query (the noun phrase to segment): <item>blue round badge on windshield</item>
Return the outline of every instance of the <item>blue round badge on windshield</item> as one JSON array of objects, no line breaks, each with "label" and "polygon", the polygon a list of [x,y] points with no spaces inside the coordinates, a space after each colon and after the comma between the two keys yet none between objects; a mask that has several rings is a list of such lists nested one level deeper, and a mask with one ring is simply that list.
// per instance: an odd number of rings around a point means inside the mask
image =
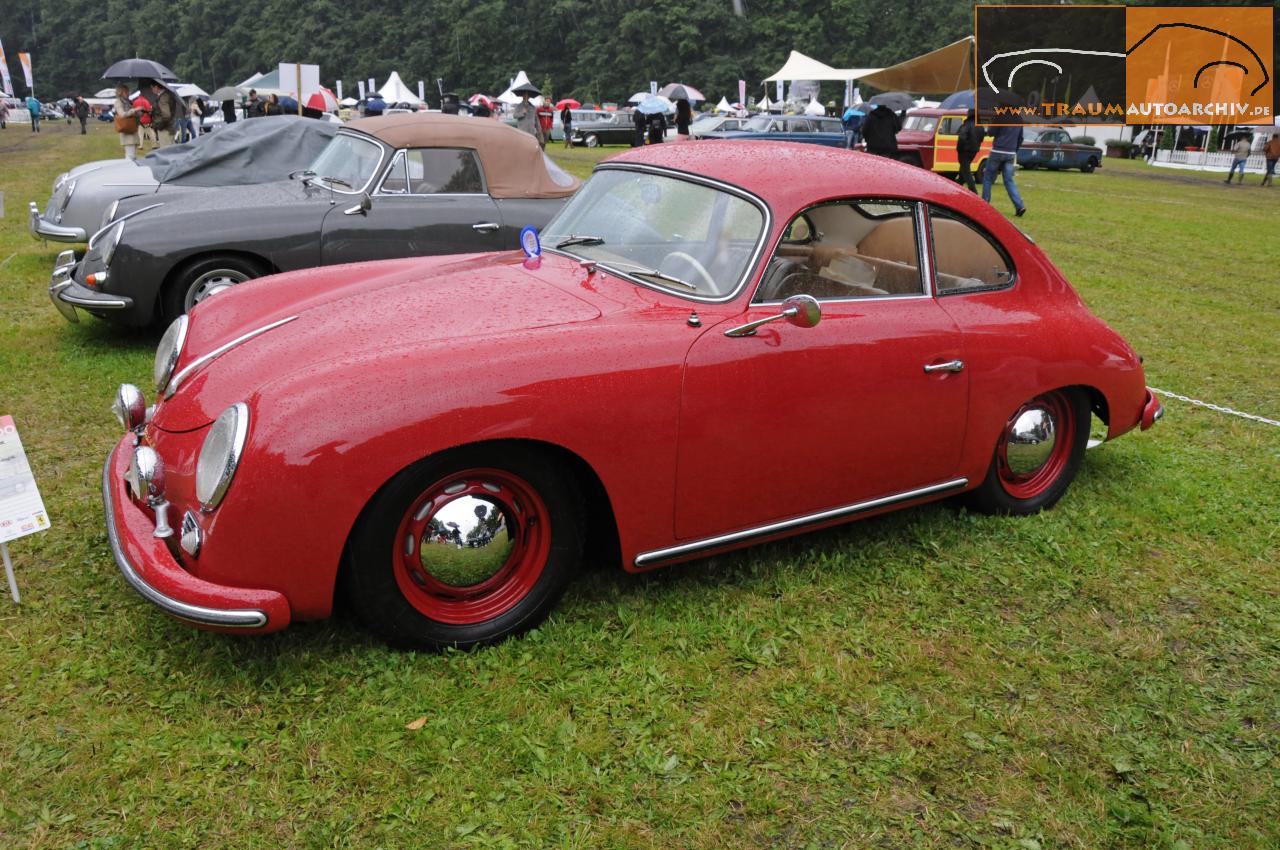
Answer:
[{"label": "blue round badge on windshield", "polygon": [[530,225],[524,227],[520,234],[520,244],[528,258],[535,258],[540,257],[541,249],[539,236],[535,227]]}]

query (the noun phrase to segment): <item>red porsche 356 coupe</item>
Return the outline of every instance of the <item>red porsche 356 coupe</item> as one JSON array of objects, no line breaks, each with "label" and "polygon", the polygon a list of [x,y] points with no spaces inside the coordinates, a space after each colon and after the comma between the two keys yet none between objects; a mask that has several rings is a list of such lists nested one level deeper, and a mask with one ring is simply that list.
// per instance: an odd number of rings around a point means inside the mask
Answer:
[{"label": "red porsche 356 coupe", "polygon": [[580,565],[589,535],[612,541],[626,570],[641,571],[957,494],[978,510],[1027,515],[1055,504],[1076,474],[1095,414],[1111,439],[1161,416],[1136,353],[1088,309],[1041,250],[989,205],[942,177],[883,158],[814,146],[727,142],[646,148],[606,161],[542,234],[543,251],[396,260],[295,272],[244,284],[205,302],[170,326],[156,353],[154,408],[133,385],[122,386],[114,406],[126,432],[106,462],[103,482],[107,530],[119,568],[137,592],[174,617],[217,631],[267,632],[328,615],[340,593],[369,627],[397,645],[472,646],[525,630],[546,616]]}]

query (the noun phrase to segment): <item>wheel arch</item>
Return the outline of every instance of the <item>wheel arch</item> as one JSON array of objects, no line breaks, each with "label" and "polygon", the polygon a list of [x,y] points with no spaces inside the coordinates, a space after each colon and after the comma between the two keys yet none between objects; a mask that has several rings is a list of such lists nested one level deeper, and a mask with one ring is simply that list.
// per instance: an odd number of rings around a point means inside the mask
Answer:
[{"label": "wheel arch", "polygon": [[220,249],[204,249],[185,256],[171,265],[155,295],[155,306],[158,315],[162,311],[164,294],[168,292],[180,275],[193,264],[215,257],[229,257],[247,261],[266,270],[266,274],[275,274],[281,271],[269,258],[256,252],[230,248]]}]

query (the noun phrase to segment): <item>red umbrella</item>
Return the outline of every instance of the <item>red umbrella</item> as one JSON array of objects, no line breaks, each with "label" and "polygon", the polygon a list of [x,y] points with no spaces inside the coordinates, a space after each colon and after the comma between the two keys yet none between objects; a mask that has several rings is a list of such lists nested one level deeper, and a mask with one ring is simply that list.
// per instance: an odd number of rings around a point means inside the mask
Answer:
[{"label": "red umbrella", "polygon": [[561,110],[567,107],[571,109],[575,109],[580,107],[581,103],[575,99],[568,98],[558,101],[555,105],[555,110]]},{"label": "red umbrella", "polygon": [[336,97],[331,91],[326,88],[322,89],[314,93],[309,97],[304,105],[309,108],[324,112],[336,111],[339,107]]},{"label": "red umbrella", "polygon": [[482,103],[487,106],[492,108],[496,104],[494,100],[485,95],[480,93],[476,93],[471,96],[468,101],[470,105],[474,106]]}]

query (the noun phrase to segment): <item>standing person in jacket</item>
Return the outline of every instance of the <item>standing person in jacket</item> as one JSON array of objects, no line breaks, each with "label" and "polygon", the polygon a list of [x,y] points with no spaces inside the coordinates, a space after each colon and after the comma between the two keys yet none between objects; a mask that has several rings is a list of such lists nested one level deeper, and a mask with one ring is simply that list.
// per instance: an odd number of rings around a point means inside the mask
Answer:
[{"label": "standing person in jacket", "polygon": [[572,110],[567,102],[561,110],[560,117],[564,138],[564,148],[572,148]]},{"label": "standing person in jacket", "polygon": [[547,143],[550,139],[555,117],[554,110],[549,101],[549,95],[544,97],[543,102],[536,110],[539,128],[539,138],[540,146],[545,149]]},{"label": "standing person in jacket", "polygon": [[35,99],[33,95],[29,95],[26,101],[27,108],[31,117],[31,128],[32,132],[40,132],[39,126],[42,108],[38,100]]},{"label": "standing person in jacket", "polygon": [[647,123],[645,115],[637,109],[633,109],[632,115],[633,127],[633,132],[632,147],[639,147],[644,145],[645,141],[645,131]]},{"label": "standing person in jacket", "polygon": [[512,110],[512,117],[517,121],[517,128],[540,140],[540,129],[536,110],[530,100],[530,95],[527,91],[521,93],[521,99],[519,103],[515,104]]},{"label": "standing person in jacket", "polygon": [[647,122],[648,132],[648,144],[661,144],[664,140],[667,124],[665,114],[658,112],[648,116]]},{"label": "standing person in jacket", "polygon": [[896,159],[898,152],[896,134],[901,130],[901,123],[897,115],[883,104],[878,104],[864,120],[861,129],[867,152]]},{"label": "standing person in jacket", "polygon": [[959,182],[963,185],[967,185],[970,191],[977,193],[974,177],[971,168],[971,163],[978,153],[985,137],[985,129],[977,124],[975,110],[971,107],[967,113],[964,121],[958,131],[957,150],[959,169]]},{"label": "standing person in jacket", "polygon": [[1251,152],[1252,147],[1251,138],[1247,135],[1241,137],[1231,148],[1234,158],[1225,183],[1230,184],[1238,167],[1240,174],[1239,184],[1243,184],[1247,160]]},{"label": "standing person in jacket", "polygon": [[223,100],[221,107],[224,119],[224,125],[236,122],[236,112],[234,100]]},{"label": "standing person in jacket", "polygon": [[114,115],[114,127],[118,134],[120,143],[124,150],[124,157],[129,160],[135,160],[140,141],[139,136],[139,124],[138,113],[129,100],[129,87],[121,82],[115,89],[115,99],[113,107]]},{"label": "standing person in jacket", "polygon": [[175,140],[175,135],[182,117],[182,110],[177,98],[170,90],[155,82],[152,87],[153,97],[153,105],[152,128],[156,135],[156,148],[174,144]]},{"label": "standing person in jacket", "polygon": [[688,100],[683,98],[676,101],[676,117],[677,133],[680,140],[688,140],[690,136],[690,125],[692,121],[692,112],[690,104]]},{"label": "standing person in jacket", "polygon": [[864,112],[851,106],[846,108],[842,116],[842,123],[845,135],[845,149],[852,149],[862,138],[862,127]]},{"label": "standing person in jacket", "polygon": [[75,101],[74,112],[79,122],[81,130],[81,135],[87,134],[86,124],[89,113],[89,107],[87,103],[81,95],[77,95]]},{"label": "standing person in jacket", "polygon": [[987,160],[987,164],[983,174],[983,200],[989,203],[997,169],[1001,173],[1005,188],[1015,208],[1015,215],[1021,218],[1027,211],[1018,191],[1015,180],[1015,172],[1017,152],[1023,140],[1023,129],[1021,125],[1000,126],[994,134],[992,151]]},{"label": "standing person in jacket", "polygon": [[1263,152],[1266,164],[1266,170],[1261,186],[1268,186],[1272,184],[1278,160],[1280,160],[1280,133],[1275,133],[1264,147]]}]

